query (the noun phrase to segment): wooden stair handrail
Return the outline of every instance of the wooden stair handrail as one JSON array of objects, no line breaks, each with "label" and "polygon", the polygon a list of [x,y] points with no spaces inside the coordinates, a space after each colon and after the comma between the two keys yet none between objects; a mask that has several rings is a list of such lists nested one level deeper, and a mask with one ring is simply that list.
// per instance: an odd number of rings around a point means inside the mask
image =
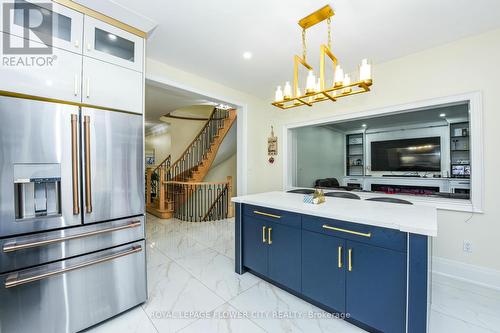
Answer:
[{"label": "wooden stair handrail", "polygon": [[206,221],[212,211],[216,206],[219,201],[224,195],[225,193],[223,192],[227,191],[228,187],[227,184],[221,192],[217,197],[216,197],[211,205],[208,209],[202,220],[202,221]]},{"label": "wooden stair handrail", "polygon": [[211,113],[208,119],[205,124],[200,130],[193,140],[191,142],[186,148],[177,160],[173,163],[172,163],[171,167],[181,161],[183,156],[185,155],[191,146],[195,143],[197,139],[201,136],[205,129],[213,118],[213,116],[215,113],[217,109],[218,108],[214,108]]},{"label": "wooden stair handrail", "polygon": [[153,174],[155,172],[164,164],[169,160],[171,159],[171,155],[169,154],[157,167],[152,170]]},{"label": "wooden stair handrail", "polygon": [[232,210],[230,206],[231,204],[230,200],[231,200],[232,181],[232,177],[228,175],[227,179],[226,186],[222,192],[217,196],[211,205],[208,209],[205,215],[202,220],[203,221],[207,221],[207,219],[212,212],[212,211],[216,206],[219,201],[224,195],[224,191],[227,191],[228,203],[228,217],[232,217]]},{"label": "wooden stair handrail", "polygon": [[[186,148],[180,156],[175,162],[171,164],[170,168],[166,170],[167,172],[174,168],[176,165],[182,161],[184,156],[194,144],[197,140],[204,132],[212,120],[223,120],[220,118],[215,119],[214,116],[218,108],[214,108],[211,113],[208,120],[188,146]],[[235,111],[237,111],[234,109],[229,109],[228,112]]]},{"label": "wooden stair handrail", "polygon": [[197,186],[204,185],[226,185],[229,183],[227,182],[192,182],[174,181],[164,181],[164,184],[168,184],[187,185],[199,185]]},{"label": "wooden stair handrail", "polygon": [[[229,109],[213,108],[208,120],[173,164],[168,157],[153,170],[149,167],[148,172],[149,180],[154,173],[158,175],[156,184],[159,189],[154,201],[151,201],[151,194],[147,199],[150,210],[154,208],[162,212],[171,211],[175,217],[182,219],[187,218],[186,209],[196,210],[195,206],[189,201],[193,191],[198,191],[193,200],[203,199],[202,211],[195,216],[190,215],[189,219],[214,219],[232,217],[233,211],[229,196],[231,192],[232,184],[228,177],[228,182],[200,182],[210,167],[221,143],[236,119],[236,109]],[[214,196],[203,194],[199,191],[211,191],[217,189],[216,200],[212,202]]]}]

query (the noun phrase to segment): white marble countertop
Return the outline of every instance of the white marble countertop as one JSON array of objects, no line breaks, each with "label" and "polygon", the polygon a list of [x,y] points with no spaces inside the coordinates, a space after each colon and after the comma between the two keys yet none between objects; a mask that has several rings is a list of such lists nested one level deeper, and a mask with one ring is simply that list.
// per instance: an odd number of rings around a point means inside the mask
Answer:
[{"label": "white marble countertop", "polygon": [[319,205],[307,204],[303,203],[303,195],[278,191],[276,192],[268,192],[231,198],[233,202],[248,204],[277,209],[303,214],[328,218],[363,224],[389,228],[411,233],[429,236],[437,236],[437,209],[433,207],[418,205],[409,205],[339,198],[331,197],[326,197],[326,202]]}]

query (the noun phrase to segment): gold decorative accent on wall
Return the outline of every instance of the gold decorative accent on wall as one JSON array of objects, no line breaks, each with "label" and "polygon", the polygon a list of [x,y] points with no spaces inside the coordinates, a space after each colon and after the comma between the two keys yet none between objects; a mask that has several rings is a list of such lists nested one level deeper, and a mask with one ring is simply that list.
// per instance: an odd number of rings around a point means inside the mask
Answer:
[{"label": "gold decorative accent on wall", "polygon": [[272,125],[271,128],[271,134],[268,138],[268,155],[270,156],[269,161],[270,163],[274,163],[274,155],[275,157],[278,153],[278,139],[274,134],[274,130]]}]

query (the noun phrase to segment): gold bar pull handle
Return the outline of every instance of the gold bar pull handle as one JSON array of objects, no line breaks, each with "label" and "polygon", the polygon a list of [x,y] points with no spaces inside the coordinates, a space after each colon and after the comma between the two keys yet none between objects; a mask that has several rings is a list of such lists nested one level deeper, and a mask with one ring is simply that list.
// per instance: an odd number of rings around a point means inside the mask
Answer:
[{"label": "gold bar pull handle", "polygon": [[263,226],[262,229],[262,242],[265,243],[267,242],[266,235],[266,226]]},{"label": "gold bar pull handle", "polygon": [[266,213],[258,211],[253,211],[255,215],[256,214],[268,217],[270,217],[278,219],[282,218],[280,217],[282,216]]},{"label": "gold bar pull handle", "polygon": [[342,268],[343,267],[342,256],[342,246],[339,246],[338,249],[338,268]]},{"label": "gold bar pull handle", "polygon": [[85,199],[86,213],[92,213],[92,195],[91,190],[92,192],[91,183],[91,160],[90,151],[91,147],[90,138],[90,116],[84,116],[85,148]]},{"label": "gold bar pull handle", "polygon": [[80,212],[79,200],[78,177],[78,135],[77,130],[78,116],[74,114],[71,117],[71,141],[72,149],[71,153],[72,163],[72,184],[73,206],[73,214],[77,216]]},{"label": "gold bar pull handle", "polygon": [[352,272],[352,249],[348,249],[348,271],[351,272]]},{"label": "gold bar pull handle", "polygon": [[323,229],[326,229],[341,232],[355,235],[369,238],[371,237],[371,233],[364,233],[356,231],[334,227],[325,224],[325,225],[322,226]]},{"label": "gold bar pull handle", "polygon": [[268,244],[270,245],[272,244],[272,240],[271,236],[272,232],[272,228],[270,226],[268,229]]}]

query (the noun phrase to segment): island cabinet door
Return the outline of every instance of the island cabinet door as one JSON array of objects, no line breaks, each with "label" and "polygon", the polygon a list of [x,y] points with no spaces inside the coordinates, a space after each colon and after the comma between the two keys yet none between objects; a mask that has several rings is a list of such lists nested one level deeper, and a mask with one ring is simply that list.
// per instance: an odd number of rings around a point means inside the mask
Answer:
[{"label": "island cabinet door", "polygon": [[383,332],[388,333],[399,333],[405,331],[406,311],[406,254],[402,252],[381,248],[352,241],[346,241],[347,250],[346,295],[346,311],[352,318]]},{"label": "island cabinet door", "polygon": [[300,292],[301,288],[301,230],[276,223],[269,223],[268,232],[268,239],[269,251],[268,255],[269,263],[268,261],[269,278],[278,283],[295,291]]},{"label": "island cabinet door", "polygon": [[243,218],[243,237],[242,241],[243,255],[243,266],[263,275],[267,275],[268,261],[267,227],[266,222],[261,220],[246,216]]},{"label": "island cabinet door", "polygon": [[345,283],[346,271],[345,240],[335,237],[304,230],[302,232],[302,294],[319,302],[340,313],[345,313]]}]

